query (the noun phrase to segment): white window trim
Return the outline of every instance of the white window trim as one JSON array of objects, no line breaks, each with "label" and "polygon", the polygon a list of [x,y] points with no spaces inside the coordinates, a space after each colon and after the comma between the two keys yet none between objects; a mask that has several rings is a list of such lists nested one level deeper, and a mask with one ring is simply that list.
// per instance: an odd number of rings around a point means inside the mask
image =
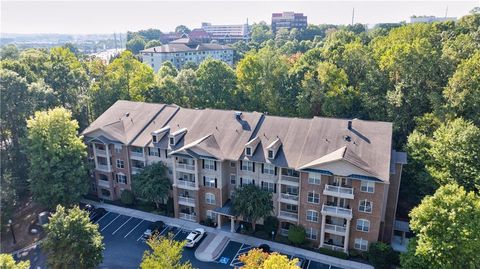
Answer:
[{"label": "white window trim", "polygon": [[[354,243],[354,249],[360,250],[363,251],[367,251],[368,249],[368,240],[364,240],[363,238],[355,238]],[[358,247],[357,248],[357,243],[360,246]],[[364,247],[364,248],[362,247],[363,245]]]},{"label": "white window trim", "polygon": [[[117,173],[116,175],[116,179],[117,183],[122,184],[127,184],[127,178],[125,174],[123,173]],[[119,175],[120,176],[124,178],[124,180],[122,183],[119,179]]]},{"label": "white window trim", "polygon": [[[366,193],[374,193],[375,191],[375,182],[369,181],[361,181],[360,191]],[[366,183],[366,190],[363,190],[362,188],[364,183],[365,185]],[[371,187],[372,191],[369,191],[369,187]]]},{"label": "white window trim", "polygon": [[206,210],[206,217],[211,219],[216,222],[217,220],[218,215],[215,211],[211,210]]},{"label": "white window trim", "polygon": [[[373,210],[373,202],[366,199],[364,199],[359,201],[358,211],[361,212],[365,213],[372,214]],[[362,202],[365,202],[365,208],[364,206],[365,210],[367,208],[366,204],[367,202],[370,203],[370,211],[364,211],[360,210]]]},{"label": "white window trim", "polygon": [[203,160],[204,164],[204,169],[207,170],[215,170],[215,161],[213,160],[207,159],[205,159]]},{"label": "white window trim", "polygon": [[[315,193],[315,191],[311,191],[313,192],[308,192],[307,195],[307,203],[313,204],[320,204],[320,193]],[[315,195],[318,195],[318,202],[316,203],[315,201],[314,203],[315,197]],[[313,201],[310,201],[310,195],[308,195],[312,193],[313,195]]]},{"label": "white window trim", "polygon": [[[319,212],[315,210],[307,210],[306,213],[306,219],[307,221],[317,223],[319,219]],[[309,219],[309,213],[317,214],[316,215],[316,220],[314,220],[313,216],[315,215],[312,215],[312,219]]]},{"label": "white window trim", "polygon": [[[321,183],[321,174],[317,173],[309,173],[308,176],[308,183],[314,185],[320,185]],[[314,182],[317,180],[317,178],[311,176],[318,176],[318,182],[319,183]]]},{"label": "white window trim", "polygon": [[[313,228],[314,227],[308,227],[306,230],[306,238],[310,240],[317,240],[318,238],[318,230]],[[314,237],[310,235],[314,235],[315,237],[316,238],[311,238]]]},{"label": "white window trim", "polygon": [[[264,167],[263,172],[264,174],[275,175],[275,166],[272,164],[265,163],[263,167]],[[266,168],[268,167],[269,169]]]},{"label": "white window trim", "polygon": [[[245,150],[245,155],[248,156],[252,156],[253,154],[253,148],[251,147],[246,147]],[[247,153],[248,148],[250,150],[250,154]]]},{"label": "white window trim", "polygon": [[[169,144],[170,146],[174,146],[176,144],[175,137],[171,136],[169,138]],[[173,144],[172,142],[173,139]]]},{"label": "white window trim", "polygon": [[[205,192],[205,203],[211,205],[216,205],[216,199],[215,194],[207,192],[206,194]],[[213,200],[212,198],[213,196]]]},{"label": "white window trim", "polygon": [[[125,167],[125,162],[121,159],[116,159],[116,167],[122,169],[126,168]],[[122,162],[122,164],[120,167],[119,163]],[[121,167],[122,166],[124,167]]]},{"label": "white window trim", "polygon": [[[356,225],[356,230],[362,232],[368,233],[370,230],[370,221],[366,219],[358,219]],[[362,223],[361,228],[360,230],[359,227],[359,222],[361,222]],[[367,228],[365,231],[364,228]]]},{"label": "white window trim", "polygon": [[[275,151],[273,150],[268,150],[267,157],[268,155],[268,159],[274,159],[275,155]],[[270,154],[271,152],[271,156]]]},{"label": "white window trim", "polygon": [[[253,172],[253,170],[254,162],[250,161],[242,161],[242,170],[245,171]],[[250,166],[246,164],[251,164],[251,166]]]},{"label": "white window trim", "polygon": [[215,188],[215,179],[214,177],[206,176],[205,177],[205,187],[208,187]]}]

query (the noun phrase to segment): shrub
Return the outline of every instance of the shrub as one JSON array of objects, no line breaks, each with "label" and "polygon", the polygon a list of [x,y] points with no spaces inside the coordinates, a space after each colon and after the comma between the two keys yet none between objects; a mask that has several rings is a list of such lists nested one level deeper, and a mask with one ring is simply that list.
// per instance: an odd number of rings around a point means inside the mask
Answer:
[{"label": "shrub", "polygon": [[272,231],[274,231],[276,235],[278,229],[279,223],[278,219],[276,217],[272,216],[269,216],[265,218],[264,223],[263,230],[269,235],[271,235]]},{"label": "shrub", "polygon": [[290,227],[288,231],[288,238],[292,244],[296,245],[300,245],[304,243],[305,242],[306,234],[305,230],[303,226],[290,225]]},{"label": "shrub", "polygon": [[368,260],[376,269],[388,269],[393,262],[394,254],[393,250],[390,245],[386,244],[382,242],[376,242],[371,244],[370,243],[369,249],[367,254]]},{"label": "shrub", "polygon": [[326,248],[319,248],[318,251],[319,253],[324,254],[330,256],[336,257],[342,259],[348,259],[348,254],[343,252],[336,251]]},{"label": "shrub", "polygon": [[132,191],[128,190],[124,190],[121,194],[121,202],[126,205],[131,205],[133,204],[135,199],[133,194]]}]

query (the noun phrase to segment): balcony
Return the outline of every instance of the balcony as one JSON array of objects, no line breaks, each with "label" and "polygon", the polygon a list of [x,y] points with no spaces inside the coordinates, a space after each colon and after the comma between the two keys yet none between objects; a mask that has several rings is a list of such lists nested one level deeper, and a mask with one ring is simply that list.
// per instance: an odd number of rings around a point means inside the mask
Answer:
[{"label": "balcony", "polygon": [[346,227],[332,224],[328,224],[326,223],[324,227],[326,232],[333,234],[344,236],[346,232]]},{"label": "balcony", "polygon": [[338,217],[342,218],[351,219],[352,217],[352,210],[350,209],[337,206],[334,206],[323,204],[322,210],[322,214]]},{"label": "balcony", "polygon": [[189,181],[185,180],[177,179],[177,187],[182,188],[195,188],[196,186],[195,181]]},{"label": "balcony", "polygon": [[140,173],[143,169],[143,167],[132,167],[132,174],[136,174]]},{"label": "balcony", "polygon": [[194,222],[196,222],[196,215],[184,213],[179,213],[179,218],[182,219]]},{"label": "balcony", "polygon": [[190,206],[194,207],[195,205],[195,198],[180,196],[179,195],[178,200],[179,204],[186,205],[186,206]]},{"label": "balcony", "polygon": [[105,164],[97,164],[96,169],[100,171],[107,172],[111,172],[111,167],[109,170],[109,166]]},{"label": "balcony", "polygon": [[343,187],[331,185],[325,185],[325,188],[323,194],[326,195],[342,198],[350,199],[354,199],[353,190],[353,188],[349,187]]},{"label": "balcony", "polygon": [[107,154],[106,150],[104,149],[95,148],[94,151],[95,151],[95,155],[100,156],[108,157]]},{"label": "balcony", "polygon": [[195,165],[183,163],[177,163],[176,165],[176,169],[179,171],[194,172],[195,170]]},{"label": "balcony", "polygon": [[280,202],[283,202],[293,204],[298,204],[298,195],[291,194],[287,193],[281,193],[280,196]]},{"label": "balcony", "polygon": [[144,160],[145,158],[144,153],[142,152],[134,151],[130,151],[130,157],[133,159],[140,160]]},{"label": "balcony", "polygon": [[280,210],[279,213],[279,217],[285,219],[294,221],[298,221],[298,213],[294,212],[284,211]]},{"label": "balcony", "polygon": [[281,177],[282,184],[285,184],[295,186],[299,186],[299,179],[300,178],[291,176],[283,175]]},{"label": "balcony", "polygon": [[325,243],[324,242],[323,247],[326,248],[336,251],[342,252],[346,251],[344,249],[344,247],[331,244]]},{"label": "balcony", "polygon": [[98,181],[97,185],[101,187],[109,188],[111,187],[110,185],[110,181],[104,180],[98,180],[97,183]]}]

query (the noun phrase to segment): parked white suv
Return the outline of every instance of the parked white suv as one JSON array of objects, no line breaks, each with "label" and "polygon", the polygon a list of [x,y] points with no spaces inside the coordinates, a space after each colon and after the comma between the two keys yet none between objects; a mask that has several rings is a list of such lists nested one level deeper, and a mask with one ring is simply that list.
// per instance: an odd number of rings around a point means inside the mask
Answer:
[{"label": "parked white suv", "polygon": [[187,243],[186,243],[185,247],[189,247],[191,248],[195,246],[203,237],[205,234],[205,230],[202,228],[197,228],[188,235],[186,239]]}]

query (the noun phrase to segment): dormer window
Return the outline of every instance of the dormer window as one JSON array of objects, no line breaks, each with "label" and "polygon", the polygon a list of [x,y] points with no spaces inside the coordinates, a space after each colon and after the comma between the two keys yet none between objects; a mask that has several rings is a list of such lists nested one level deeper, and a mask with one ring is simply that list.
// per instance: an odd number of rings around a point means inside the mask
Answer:
[{"label": "dormer window", "polygon": [[252,156],[252,148],[250,147],[246,147],[245,150],[245,155],[248,156]]},{"label": "dormer window", "polygon": [[268,150],[268,159],[273,159],[274,157],[274,151],[272,150]]},{"label": "dormer window", "polygon": [[155,135],[152,136],[152,141],[153,143],[157,143],[157,136]]},{"label": "dormer window", "polygon": [[170,146],[174,146],[175,144],[175,137],[169,137],[169,144]]}]

